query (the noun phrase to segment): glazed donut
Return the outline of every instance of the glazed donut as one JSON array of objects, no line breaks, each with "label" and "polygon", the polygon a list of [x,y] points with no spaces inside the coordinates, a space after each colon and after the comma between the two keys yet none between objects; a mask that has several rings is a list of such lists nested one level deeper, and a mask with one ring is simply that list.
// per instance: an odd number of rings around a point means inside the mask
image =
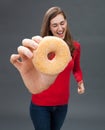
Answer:
[{"label": "glazed donut", "polygon": [[[33,52],[33,56],[32,61],[36,69],[42,73],[51,75],[55,75],[63,71],[68,64],[71,59],[72,59],[71,56],[68,45],[67,45],[65,41],[57,37],[53,36],[47,36],[43,38],[40,42],[37,49],[34,51]],[[53,58],[50,58],[47,56],[51,54],[54,54]]]}]

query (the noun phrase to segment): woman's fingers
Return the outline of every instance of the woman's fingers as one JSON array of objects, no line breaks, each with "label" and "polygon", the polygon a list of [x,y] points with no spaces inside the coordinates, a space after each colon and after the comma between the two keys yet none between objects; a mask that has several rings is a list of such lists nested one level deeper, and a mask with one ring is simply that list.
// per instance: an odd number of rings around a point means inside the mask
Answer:
[{"label": "woman's fingers", "polygon": [[83,83],[79,86],[78,87],[78,92],[79,94],[83,94],[85,91],[85,89]]},{"label": "woman's fingers", "polygon": [[25,57],[32,58],[33,54],[30,50],[30,49],[27,48],[23,46],[19,46],[17,49],[18,52],[23,59]]},{"label": "woman's fingers", "polygon": [[10,61],[18,70],[19,66],[21,66],[21,64],[19,60],[20,56],[19,54],[12,54],[10,58]]},{"label": "woman's fingers", "polygon": [[[33,56],[33,50],[36,50],[38,46],[38,42],[41,40],[38,41],[38,39],[42,39],[41,38],[40,36],[36,36],[32,39],[26,39],[22,40],[22,45],[17,48],[18,54],[12,54],[10,58],[10,62],[19,70],[23,64],[25,60],[26,61],[30,61],[30,60]],[[33,40],[33,39],[37,39],[37,40]]]},{"label": "woman's fingers", "polygon": [[10,58],[10,62],[13,64],[21,57],[17,54],[12,54]]},{"label": "woman's fingers", "polygon": [[42,39],[42,37],[40,36],[33,36],[32,39],[34,41],[37,43],[39,43]]},{"label": "woman's fingers", "polygon": [[39,44],[34,41],[30,39],[24,39],[23,41],[22,39],[22,44],[23,46],[31,49],[32,50],[33,50],[37,49],[38,45]]}]

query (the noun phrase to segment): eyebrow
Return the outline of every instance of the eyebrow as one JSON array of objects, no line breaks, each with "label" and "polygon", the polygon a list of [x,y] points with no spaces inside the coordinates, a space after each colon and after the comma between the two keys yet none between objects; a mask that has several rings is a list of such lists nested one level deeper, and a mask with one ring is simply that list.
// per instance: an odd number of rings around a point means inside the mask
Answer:
[{"label": "eyebrow", "polygon": [[[50,25],[55,25],[59,23],[50,23],[52,24]],[[60,23],[65,22],[65,20],[63,20],[59,22]]]}]

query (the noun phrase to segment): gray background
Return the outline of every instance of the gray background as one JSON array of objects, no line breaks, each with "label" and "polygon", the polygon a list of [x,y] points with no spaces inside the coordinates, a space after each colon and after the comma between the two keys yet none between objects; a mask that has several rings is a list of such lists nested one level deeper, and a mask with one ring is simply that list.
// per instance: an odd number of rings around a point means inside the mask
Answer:
[{"label": "gray background", "polygon": [[0,130],[33,130],[33,126],[29,116],[29,107],[31,95],[30,95],[25,87],[17,70],[10,64],[9,59],[11,54],[17,52],[16,48],[21,44],[21,40],[25,38],[30,38],[34,35],[39,35],[42,19],[44,14],[47,9],[52,6],[59,6],[63,8],[67,15],[70,27],[73,37],[81,43],[81,50],[82,48],[81,57],[81,64],[83,71],[86,89],[86,93],[82,95],[77,95],[77,88],[76,83],[72,75],[71,80],[71,95],[68,112],[65,122],[61,130],[105,130],[105,83],[104,85],[105,77],[105,69],[104,65],[105,61],[104,55],[105,57],[105,0],[45,0],[0,0]]}]

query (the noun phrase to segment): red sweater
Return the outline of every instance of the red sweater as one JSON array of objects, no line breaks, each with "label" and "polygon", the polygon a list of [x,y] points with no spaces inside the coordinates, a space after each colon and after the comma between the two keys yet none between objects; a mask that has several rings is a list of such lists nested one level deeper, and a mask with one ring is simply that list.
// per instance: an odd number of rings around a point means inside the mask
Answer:
[{"label": "red sweater", "polygon": [[33,94],[32,97],[32,102],[35,104],[42,106],[52,106],[61,105],[68,104],[68,102],[70,94],[70,75],[72,71],[73,73],[73,74],[77,82],[81,81],[82,80],[83,80],[82,76],[82,72],[80,66],[80,44],[78,42],[74,42],[74,44],[76,48],[76,50],[74,51],[72,60],[70,61],[68,65],[64,70],[64,71],[60,73],[53,84],[46,90],[38,94]]}]

